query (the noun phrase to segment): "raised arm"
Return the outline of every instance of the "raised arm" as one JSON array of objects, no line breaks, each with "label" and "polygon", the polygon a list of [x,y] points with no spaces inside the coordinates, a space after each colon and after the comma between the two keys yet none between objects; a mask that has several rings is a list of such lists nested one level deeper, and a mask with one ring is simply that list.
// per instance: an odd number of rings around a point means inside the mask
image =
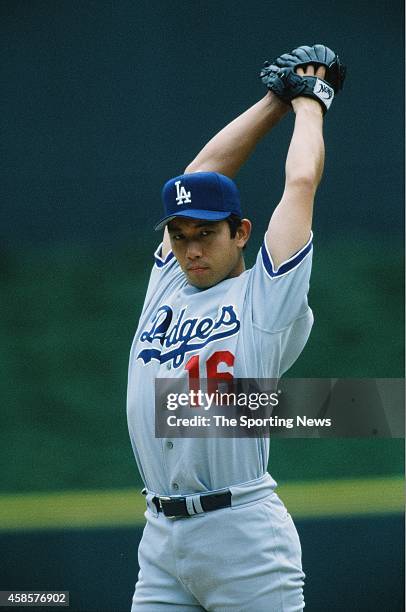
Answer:
[{"label": "raised arm", "polygon": [[[268,92],[265,96],[226,126],[209,141],[187,167],[184,173],[203,172],[218,172],[227,176],[233,178],[254,150],[259,141],[270,131],[289,110],[289,106],[283,102],[272,92]],[[168,233],[165,228],[163,246],[163,257],[170,251],[170,245]]]},{"label": "raised arm", "polygon": [[[284,191],[281,200],[272,215],[267,232],[266,240],[275,268],[288,259],[304,246],[310,236],[312,221],[314,197],[322,175],[324,163],[323,118],[322,108],[317,101],[306,97],[299,97],[292,100],[292,106],[295,113],[295,120],[293,133],[288,152],[285,169],[286,175]],[[309,65],[304,69],[298,68],[298,74],[315,75],[313,66]],[[325,67],[319,67],[316,72],[316,76],[323,78],[325,73]]]}]

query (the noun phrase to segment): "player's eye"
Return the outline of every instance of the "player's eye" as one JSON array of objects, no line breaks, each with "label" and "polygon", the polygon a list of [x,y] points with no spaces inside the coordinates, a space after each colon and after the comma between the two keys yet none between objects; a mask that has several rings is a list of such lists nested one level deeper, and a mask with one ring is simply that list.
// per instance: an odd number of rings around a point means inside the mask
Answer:
[{"label": "player's eye", "polygon": [[201,236],[204,237],[205,237],[213,233],[212,231],[208,230],[202,230],[200,233]]},{"label": "player's eye", "polygon": [[172,239],[176,241],[182,240],[183,236],[182,234],[174,234],[173,236],[172,234]]}]

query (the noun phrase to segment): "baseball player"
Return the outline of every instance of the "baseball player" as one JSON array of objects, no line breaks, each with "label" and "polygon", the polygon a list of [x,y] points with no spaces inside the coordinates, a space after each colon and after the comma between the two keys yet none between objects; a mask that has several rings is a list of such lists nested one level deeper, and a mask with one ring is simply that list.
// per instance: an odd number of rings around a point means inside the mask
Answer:
[{"label": "baseball player", "polygon": [[[192,380],[218,378],[278,378],[295,362],[305,345],[314,319],[307,301],[312,255],[312,215],[314,196],[322,175],[324,158],[323,117],[343,83],[345,70],[336,54],[323,45],[302,46],[270,63],[266,62],[260,76],[269,91],[263,98],[219,132],[202,150],[182,174],[168,181],[163,188],[164,215],[155,228],[165,228],[162,244],[158,247],[140,320],[131,349],[128,384],[128,420],[131,443],[145,487],[147,521],[139,549],[140,572],[133,599],[132,612],[202,611],[291,612],[304,608],[300,541],[291,518],[275,491],[276,483],[267,471],[270,438],[156,438],[154,427],[154,382],[156,378]],[[253,269],[246,270],[242,251],[250,236],[251,224],[242,214],[238,191],[232,179],[258,143],[291,108],[295,114],[294,128],[286,161],[286,180],[283,195],[273,213]]]}]

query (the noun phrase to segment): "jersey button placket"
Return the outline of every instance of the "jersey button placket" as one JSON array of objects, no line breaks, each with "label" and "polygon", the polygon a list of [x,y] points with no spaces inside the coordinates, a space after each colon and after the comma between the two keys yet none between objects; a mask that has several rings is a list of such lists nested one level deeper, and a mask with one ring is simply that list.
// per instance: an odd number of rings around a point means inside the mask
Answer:
[{"label": "jersey button placket", "polygon": [[172,488],[177,491],[179,488],[179,487],[178,483],[174,482],[172,485]]},{"label": "jersey button placket", "polygon": [[174,446],[172,441],[167,441],[166,445],[168,449],[172,449],[173,447]]}]

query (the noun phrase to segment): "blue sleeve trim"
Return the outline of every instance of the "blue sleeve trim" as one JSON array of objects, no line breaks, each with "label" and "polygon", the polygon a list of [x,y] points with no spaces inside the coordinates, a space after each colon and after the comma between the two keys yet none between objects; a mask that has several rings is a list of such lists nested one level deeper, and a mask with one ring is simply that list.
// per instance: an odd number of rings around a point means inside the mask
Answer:
[{"label": "blue sleeve trim", "polygon": [[162,257],[162,243],[161,243],[154,254],[154,257],[155,263],[158,268],[162,268],[163,267],[167,264],[173,259],[174,255],[172,251],[169,251],[164,260]]},{"label": "blue sleeve trim", "polygon": [[266,272],[270,278],[276,278],[284,275],[296,268],[310,252],[312,248],[313,233],[311,233],[309,240],[300,251],[296,253],[289,259],[281,264],[279,268],[275,269],[272,259],[267,247],[265,238],[261,248],[262,260]]}]

